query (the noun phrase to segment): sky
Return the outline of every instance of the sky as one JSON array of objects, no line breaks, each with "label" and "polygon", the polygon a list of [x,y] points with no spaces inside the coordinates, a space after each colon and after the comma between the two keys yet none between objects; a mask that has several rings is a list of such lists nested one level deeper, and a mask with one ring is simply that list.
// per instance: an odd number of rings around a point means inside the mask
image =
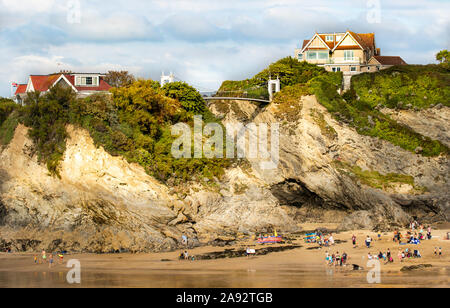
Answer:
[{"label": "sky", "polygon": [[309,39],[317,32],[344,32],[348,30],[361,33],[374,32],[377,46],[383,55],[399,55],[409,64],[436,63],[434,54],[443,49],[450,49],[450,0],[339,0],[225,0],[30,0],[0,0],[0,96],[10,96],[10,82],[26,83],[30,74],[47,74],[64,70],[76,72],[106,72],[110,70],[127,70],[137,77],[159,80],[162,72],[173,72],[177,78],[192,84],[201,90],[216,90],[224,80],[237,80],[249,78],[280,58],[294,55],[294,51],[304,39]]}]

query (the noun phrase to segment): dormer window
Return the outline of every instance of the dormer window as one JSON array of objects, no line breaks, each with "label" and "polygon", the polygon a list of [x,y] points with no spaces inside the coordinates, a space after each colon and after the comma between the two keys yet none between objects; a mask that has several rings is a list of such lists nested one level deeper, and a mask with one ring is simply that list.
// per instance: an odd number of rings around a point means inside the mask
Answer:
[{"label": "dormer window", "polygon": [[333,40],[333,35],[327,35],[326,38],[326,42],[332,42]]},{"label": "dormer window", "polygon": [[75,86],[98,86],[99,82],[99,77],[97,76],[76,76]]}]

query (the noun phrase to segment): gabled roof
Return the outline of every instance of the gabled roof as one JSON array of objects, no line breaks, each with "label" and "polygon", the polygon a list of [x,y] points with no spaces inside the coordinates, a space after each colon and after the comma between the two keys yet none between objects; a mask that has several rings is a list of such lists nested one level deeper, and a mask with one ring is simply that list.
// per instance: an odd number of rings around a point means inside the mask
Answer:
[{"label": "gabled roof", "polygon": [[373,56],[375,57],[371,57],[374,59],[382,65],[407,65],[407,64],[401,57],[397,56]]},{"label": "gabled roof", "polygon": [[18,86],[14,95],[22,94],[26,92],[27,84],[22,84],[18,85]]},{"label": "gabled roof", "polygon": [[35,91],[46,92],[57,82],[62,79],[69,83],[70,86],[76,91],[108,91],[111,87],[103,78],[101,74],[99,74],[99,86],[95,87],[91,86],[75,86],[75,78],[73,74],[67,74],[57,73],[59,74],[43,75],[30,75],[30,79],[32,84]]},{"label": "gabled roof", "polygon": [[[365,50],[370,49],[375,50],[375,33],[357,33],[350,31],[344,33],[338,32],[340,33],[320,33],[322,34],[317,33],[309,40],[303,40],[302,53],[306,50],[312,41],[317,37],[322,41],[325,45],[323,49],[328,49],[333,51],[337,49],[351,49],[360,48]],[[351,36],[355,41],[357,45],[349,46],[339,46],[344,40],[347,36]],[[329,42],[326,41],[326,36],[330,36],[333,36],[334,40]],[[341,37],[339,41],[335,41],[336,35]],[[316,49],[322,49],[320,48],[313,48]]]},{"label": "gabled roof", "polygon": [[[304,45],[301,51],[303,53],[306,48],[313,42],[316,37],[327,47],[322,49],[326,49],[332,50],[331,49],[322,37],[317,33],[315,33],[311,40],[309,40],[305,45],[306,40],[304,41]],[[316,48],[316,47],[313,49],[320,49],[322,48]]]},{"label": "gabled roof", "polygon": [[55,82],[60,76],[60,74],[54,74],[52,75],[30,75],[30,77],[33,87],[35,91],[44,92],[49,90],[49,89]]},{"label": "gabled roof", "polygon": [[[375,50],[375,37],[374,33],[356,33],[351,31],[347,31],[346,33],[341,39],[335,46],[333,49],[333,51],[337,49],[349,49],[360,48],[364,50],[369,50],[367,49]],[[341,44],[345,39],[349,35],[355,40],[358,45],[350,46],[340,46]]]}]

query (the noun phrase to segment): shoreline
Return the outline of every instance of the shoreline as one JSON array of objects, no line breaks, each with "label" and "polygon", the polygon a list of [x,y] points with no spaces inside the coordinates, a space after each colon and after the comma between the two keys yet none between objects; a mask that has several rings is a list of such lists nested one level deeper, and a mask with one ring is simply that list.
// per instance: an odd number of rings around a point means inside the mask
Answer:
[{"label": "shoreline", "polygon": [[[48,268],[48,264],[34,264],[33,257],[36,253],[0,253],[0,287],[46,286],[67,287],[234,287],[371,287],[396,286],[450,287],[450,241],[443,238],[450,229],[432,231],[433,238],[418,245],[402,245],[392,242],[392,232],[384,232],[379,242],[375,233],[367,230],[360,230],[341,232],[333,235],[339,244],[318,249],[316,244],[305,243],[300,236],[288,244],[271,244],[259,245],[251,241],[241,241],[232,246],[219,247],[209,246],[198,247],[187,251],[193,256],[235,249],[281,247],[296,245],[301,247],[277,252],[270,252],[264,255],[204,260],[178,260],[181,249],[170,252],[147,253],[85,254],[69,254],[64,256],[64,264],[59,264],[57,256],[53,268]],[[395,263],[385,264],[381,262],[381,273],[382,283],[371,285],[367,283],[367,253],[370,252],[374,255],[381,251],[385,252],[388,247],[391,251]],[[82,280],[81,285],[70,285],[65,281],[66,273],[71,269],[66,267],[66,262],[71,259],[80,260]],[[325,251],[345,253],[349,254],[348,266],[337,267],[325,265]],[[398,247],[413,249],[417,246],[423,256],[419,259],[408,259],[401,263],[397,258]],[[432,267],[402,272],[402,267],[429,263]],[[371,249],[365,247],[363,241],[367,234],[374,239]],[[443,257],[434,257],[434,247],[442,247]],[[352,234],[357,235],[357,247],[353,248],[351,241]],[[354,271],[351,264],[362,266],[364,270]]]}]

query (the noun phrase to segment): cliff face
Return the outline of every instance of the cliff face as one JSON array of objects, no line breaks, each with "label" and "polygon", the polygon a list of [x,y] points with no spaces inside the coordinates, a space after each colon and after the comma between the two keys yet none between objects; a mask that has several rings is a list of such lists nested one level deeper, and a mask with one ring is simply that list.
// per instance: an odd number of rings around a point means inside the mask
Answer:
[{"label": "cliff face", "polygon": [[[248,122],[263,123],[280,123],[280,162],[277,169],[269,171],[260,170],[257,160],[239,164],[228,169],[223,179],[205,187],[190,182],[188,193],[181,194],[148,176],[140,166],[127,163],[124,159],[111,156],[101,148],[96,148],[86,131],[68,126],[69,137],[59,179],[48,175],[47,167],[38,163],[25,127],[19,126],[12,141],[0,154],[0,246],[21,250],[58,249],[98,252],[121,251],[150,251],[173,249],[180,245],[181,235],[186,234],[193,244],[234,240],[239,235],[271,231],[273,227],[280,231],[298,231],[300,222],[338,222],[343,229],[352,227],[385,228],[405,224],[415,215],[428,222],[447,219],[449,212],[449,170],[448,157],[426,157],[406,151],[385,141],[361,135],[346,125],[334,120],[313,96],[306,96],[291,106],[271,105],[261,108],[244,101],[223,101],[210,105],[210,109],[226,123]],[[434,126],[447,129],[448,124],[434,117]]]}]

